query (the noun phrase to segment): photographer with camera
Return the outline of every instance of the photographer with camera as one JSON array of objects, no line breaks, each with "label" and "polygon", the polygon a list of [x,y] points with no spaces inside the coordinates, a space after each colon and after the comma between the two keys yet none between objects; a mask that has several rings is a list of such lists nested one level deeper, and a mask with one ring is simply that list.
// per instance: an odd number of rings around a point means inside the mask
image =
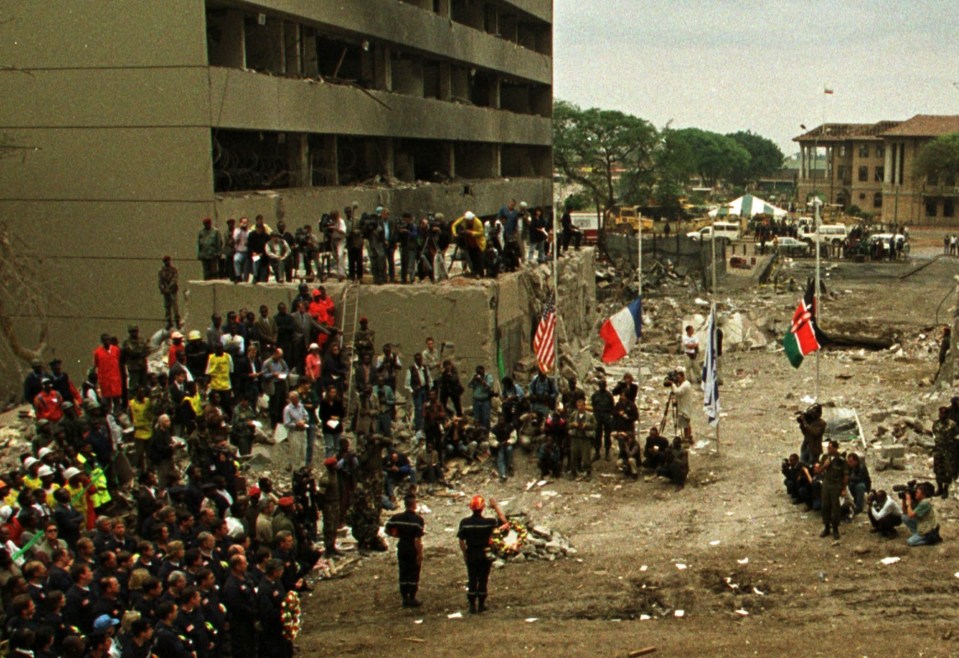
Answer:
[{"label": "photographer with camera", "polygon": [[913,488],[908,488],[900,493],[903,504],[902,523],[913,533],[907,540],[908,546],[932,545],[940,542],[939,525],[936,512],[930,499],[935,495],[935,487],[929,482],[921,482]]},{"label": "photographer with camera", "polygon": [[800,450],[800,460],[808,465],[819,461],[823,451],[822,443],[827,424],[822,418],[822,407],[818,403],[803,411],[797,412],[796,417],[797,422],[803,435],[803,439]]},{"label": "photographer with camera", "polygon": [[878,532],[888,538],[894,538],[897,534],[896,527],[902,525],[902,509],[897,501],[883,490],[869,492],[867,499],[868,505],[868,516],[872,527],[871,532]]},{"label": "photographer with camera", "polygon": [[676,423],[678,428],[682,430],[684,441],[691,446],[693,440],[691,424],[691,418],[694,411],[694,392],[690,383],[686,378],[686,369],[680,366],[668,372],[663,384],[671,389],[673,400],[677,414]]},{"label": "photographer with camera", "polygon": [[403,213],[397,227],[397,243],[400,249],[401,267],[400,283],[405,284],[414,282],[416,270],[418,251],[418,228],[411,213]]},{"label": "photographer with camera", "polygon": [[839,525],[841,514],[841,499],[844,495],[848,485],[849,471],[847,461],[839,452],[839,445],[837,441],[831,440],[828,445],[827,453],[821,458],[820,465],[822,480],[821,496],[822,500],[822,515],[824,528],[819,537],[827,537],[831,532],[833,539],[839,539]]},{"label": "photographer with camera", "polygon": [[491,400],[495,395],[492,375],[486,373],[484,366],[478,365],[475,370],[475,374],[468,384],[471,392],[473,408],[472,410],[474,421],[477,426],[482,427],[488,431],[490,427]]},{"label": "photographer with camera", "polygon": [[471,276],[481,278],[484,273],[484,261],[483,257],[486,246],[486,238],[484,224],[473,212],[469,211],[454,222],[451,229],[459,249],[466,254]]}]

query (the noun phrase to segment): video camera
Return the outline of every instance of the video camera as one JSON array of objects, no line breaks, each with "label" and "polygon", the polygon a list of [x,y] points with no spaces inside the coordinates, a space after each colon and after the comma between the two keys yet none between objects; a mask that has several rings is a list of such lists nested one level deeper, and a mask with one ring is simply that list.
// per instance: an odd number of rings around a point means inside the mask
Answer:
[{"label": "video camera", "polygon": [[911,498],[915,498],[915,495],[917,487],[917,480],[911,480],[904,484],[894,485],[892,489],[896,492],[901,500],[905,500],[907,493]]},{"label": "video camera", "polygon": [[376,214],[365,212],[361,215],[359,224],[361,232],[364,238],[369,239],[374,236],[378,228],[379,218]]},{"label": "video camera", "polygon": [[680,383],[679,378],[682,374],[679,370],[675,369],[670,369],[667,373],[663,381],[663,387],[669,387],[673,385],[677,385]]}]

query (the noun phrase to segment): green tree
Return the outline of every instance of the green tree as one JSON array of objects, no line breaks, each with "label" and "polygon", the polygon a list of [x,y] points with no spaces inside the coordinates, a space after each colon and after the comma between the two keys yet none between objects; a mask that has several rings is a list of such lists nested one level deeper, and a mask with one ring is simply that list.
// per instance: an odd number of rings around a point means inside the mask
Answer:
[{"label": "green tree", "polygon": [[918,151],[913,168],[913,174],[916,179],[926,178],[933,184],[955,185],[959,172],[959,132],[939,136],[926,144]]},{"label": "green tree", "polygon": [[745,184],[756,181],[760,178],[771,174],[781,168],[784,160],[784,155],[779,147],[771,140],[748,131],[739,131],[725,136],[735,141],[748,151],[750,155],[750,159],[745,171],[745,179],[736,182],[740,184]]},{"label": "green tree", "polygon": [[695,128],[669,130],[664,136],[664,152],[660,160],[660,173],[683,183],[692,175],[699,176],[706,184],[713,185],[722,180],[736,180],[742,178],[748,169],[751,157],[748,151],[735,140],[720,134]]},{"label": "green tree", "polygon": [[[617,111],[594,108],[582,109],[571,103],[559,100],[554,104],[553,121],[553,137],[554,163],[564,177],[583,186],[591,197],[608,208],[614,205],[622,198],[636,196],[638,187],[651,184],[654,174],[653,154],[658,144],[658,133],[650,123],[640,118]],[[621,170],[627,174],[620,178],[618,174]]]}]

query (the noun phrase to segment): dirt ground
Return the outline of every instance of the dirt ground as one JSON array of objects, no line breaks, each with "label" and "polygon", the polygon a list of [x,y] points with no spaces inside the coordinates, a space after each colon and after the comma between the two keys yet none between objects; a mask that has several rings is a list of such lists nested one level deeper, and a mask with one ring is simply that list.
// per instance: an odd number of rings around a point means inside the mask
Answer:
[{"label": "dirt ground", "polygon": [[[297,643],[300,656],[419,655],[437,656],[596,655],[621,656],[645,647],[656,647],[655,655],[840,655],[845,656],[958,655],[959,503],[937,499],[945,542],[935,547],[907,548],[904,529],[894,541],[871,534],[864,515],[843,526],[841,540],[821,539],[818,515],[790,503],[783,489],[779,461],[798,448],[801,438],[792,415],[814,391],[815,358],[794,371],[774,341],[770,348],[728,352],[724,357],[719,455],[708,450],[690,455],[691,479],[682,492],[656,479],[623,482],[612,462],[598,461],[590,483],[559,480],[527,491],[536,463],[517,450],[516,476],[502,485],[487,468],[456,483],[461,499],[425,495],[427,532],[420,595],[424,607],[414,611],[399,608],[395,552],[366,557],[347,577],[320,582],[304,604],[304,632]],[[942,231],[913,231],[913,261],[899,264],[841,264],[829,270],[827,285],[836,296],[824,302],[824,329],[832,317],[869,323],[893,322],[902,336],[902,351],[828,350],[821,355],[821,399],[856,407],[863,421],[869,465],[877,458],[877,423],[869,420],[870,412],[897,407],[931,427],[930,409],[949,394],[919,384],[936,373],[937,306],[940,323],[952,315],[954,275],[959,273],[959,259],[942,259],[907,279],[898,278],[940,251]],[[507,514],[526,512],[534,522],[559,530],[578,550],[565,560],[511,562],[491,574],[490,612],[475,616],[466,615],[465,569],[456,544],[455,529],[473,492],[498,498]],[[658,423],[666,393],[659,384],[674,355],[642,353],[641,361],[652,373],[644,383],[641,432]],[[799,293],[764,288],[719,295],[741,308],[764,304],[780,321],[790,318]],[[872,471],[874,486],[887,488],[915,477],[932,477],[927,453],[911,453],[905,470]],[[798,281],[811,272],[811,260],[788,265]],[[701,414],[693,422],[698,438],[712,433]],[[895,564],[882,565],[885,557],[901,557]]]}]

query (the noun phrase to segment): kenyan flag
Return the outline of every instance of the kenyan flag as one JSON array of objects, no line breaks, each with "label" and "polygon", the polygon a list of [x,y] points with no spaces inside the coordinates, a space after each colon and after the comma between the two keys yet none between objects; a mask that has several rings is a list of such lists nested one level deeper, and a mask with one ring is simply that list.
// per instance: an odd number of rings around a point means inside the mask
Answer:
[{"label": "kenyan flag", "polygon": [[815,323],[815,293],[813,280],[810,278],[804,296],[800,301],[793,316],[790,330],[783,339],[782,343],[789,361],[794,368],[798,368],[801,364],[805,355],[812,353],[820,348],[822,335]]}]

